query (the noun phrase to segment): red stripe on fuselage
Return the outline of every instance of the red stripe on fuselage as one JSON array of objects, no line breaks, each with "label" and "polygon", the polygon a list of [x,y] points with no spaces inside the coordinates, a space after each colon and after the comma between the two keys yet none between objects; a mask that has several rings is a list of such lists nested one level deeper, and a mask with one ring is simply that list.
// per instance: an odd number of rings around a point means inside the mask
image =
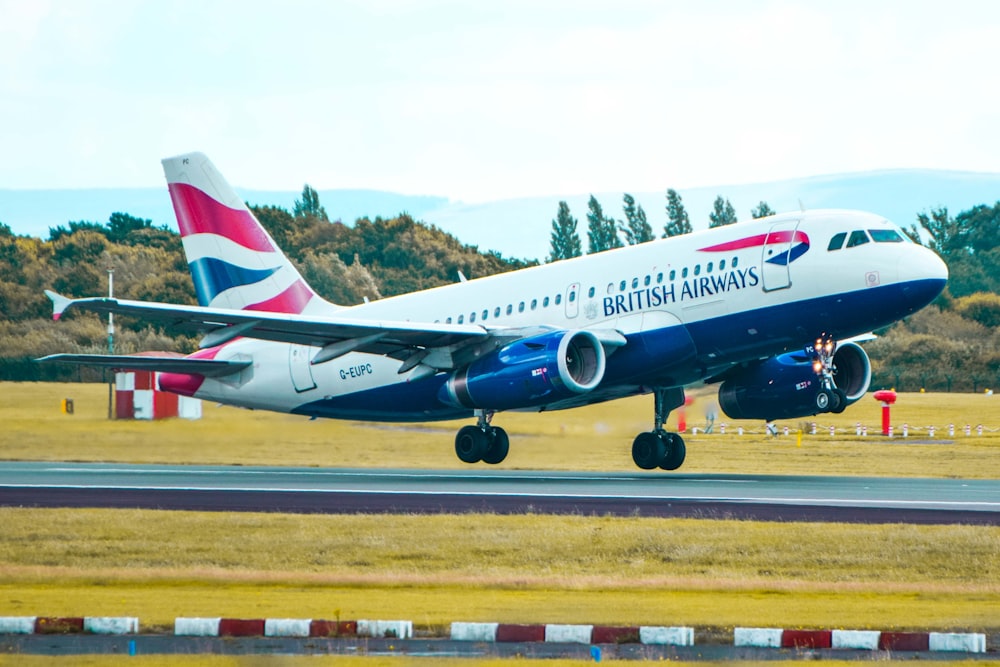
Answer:
[{"label": "red stripe on fuselage", "polygon": [[203,233],[214,234],[227,238],[248,249],[261,252],[275,252],[276,249],[256,220],[249,211],[229,208],[198,189],[185,183],[170,183],[168,186],[182,237]]},{"label": "red stripe on fuselage", "polygon": [[808,243],[808,237],[804,232],[787,230],[783,230],[765,234],[761,234],[703,248],[698,251],[707,252],[721,252],[737,250],[774,243],[787,243],[793,241],[805,242]]}]

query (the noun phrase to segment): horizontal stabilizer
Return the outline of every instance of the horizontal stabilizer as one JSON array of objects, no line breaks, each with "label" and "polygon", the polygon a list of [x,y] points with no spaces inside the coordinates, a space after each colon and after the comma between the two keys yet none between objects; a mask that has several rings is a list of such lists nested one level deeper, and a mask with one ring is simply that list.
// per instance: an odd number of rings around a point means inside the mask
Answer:
[{"label": "horizontal stabilizer", "polygon": [[84,354],[56,354],[36,359],[39,362],[50,362],[67,363],[123,370],[129,370],[192,374],[208,377],[219,377],[235,373],[250,365],[251,361],[232,361],[208,359],[195,359],[183,357],[168,357]]}]

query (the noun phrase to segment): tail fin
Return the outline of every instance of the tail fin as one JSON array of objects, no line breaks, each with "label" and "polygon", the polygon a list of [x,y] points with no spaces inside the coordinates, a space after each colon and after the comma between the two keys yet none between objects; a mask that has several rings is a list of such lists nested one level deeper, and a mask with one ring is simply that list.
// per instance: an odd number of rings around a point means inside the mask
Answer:
[{"label": "tail fin", "polygon": [[199,152],[165,159],[162,162],[186,254],[200,305],[241,310],[254,310],[295,314],[307,313],[316,314],[336,308],[313,291],[248,208],[207,157]]}]

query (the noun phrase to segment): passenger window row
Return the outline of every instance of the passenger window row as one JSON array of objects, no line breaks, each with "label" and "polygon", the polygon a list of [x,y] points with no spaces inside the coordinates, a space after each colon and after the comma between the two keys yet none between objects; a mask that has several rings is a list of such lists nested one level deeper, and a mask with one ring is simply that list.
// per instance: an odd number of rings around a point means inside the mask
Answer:
[{"label": "passenger window row", "polygon": [[[505,310],[497,305],[491,312],[488,308],[481,311],[474,311],[469,314],[468,319],[468,323],[474,323],[478,320],[483,321],[487,321],[491,316],[495,319],[500,318],[504,313],[508,316],[512,315],[515,310],[515,304],[507,304]],[[533,311],[537,309],[540,304],[542,308],[548,308],[551,302],[558,307],[562,302],[562,294],[557,294],[550,300],[550,296],[546,296],[539,301],[536,297],[529,302],[521,301],[517,304],[516,309],[518,313],[522,313],[529,309]],[[466,319],[464,314],[460,314],[456,318],[448,317],[444,322],[448,324],[454,323],[461,324],[465,323]],[[575,300],[576,293],[573,291],[570,295],[571,300]]]},{"label": "passenger window row", "polygon": [[[644,288],[654,284],[663,284],[665,276],[671,283],[677,279],[678,271],[672,268],[667,275],[659,271],[655,276],[648,274],[642,278],[634,277],[630,280],[622,280],[617,284],[618,292],[626,292],[631,284],[632,290],[639,289],[641,283]],[[470,323],[492,319],[498,319],[504,315],[509,316],[513,315],[515,309],[514,304],[507,304],[505,309],[497,305],[492,311],[486,309],[469,313],[467,320]],[[540,306],[547,309],[551,303],[557,306],[562,304],[562,294],[556,294],[554,298],[545,297],[540,301],[534,298],[530,302],[520,301],[516,307],[518,314],[529,310],[534,311]],[[702,274],[702,264],[697,264],[691,269],[684,267],[680,270],[680,279],[685,279],[691,274],[698,276]],[[466,320],[465,314],[460,314],[456,318],[450,317],[446,318],[445,323],[465,324]],[[709,274],[716,270],[715,262],[708,262],[704,268],[704,273]],[[718,262],[717,271],[725,271],[728,263],[724,258]],[[575,302],[577,294],[575,288],[568,293],[568,301]],[[588,290],[588,298],[596,298],[596,288],[592,285]],[[609,295],[615,292],[616,283],[609,283],[606,290]],[[738,257],[733,257],[729,265],[734,270],[738,265]]]}]

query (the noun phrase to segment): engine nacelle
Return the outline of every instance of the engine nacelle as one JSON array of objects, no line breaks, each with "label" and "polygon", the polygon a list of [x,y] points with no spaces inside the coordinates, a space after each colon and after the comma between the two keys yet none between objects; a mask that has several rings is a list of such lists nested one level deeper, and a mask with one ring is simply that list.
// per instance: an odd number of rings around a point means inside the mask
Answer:
[{"label": "engine nacelle", "polygon": [[761,419],[766,420],[798,418],[833,411],[839,412],[862,397],[868,389],[871,378],[870,360],[864,350],[855,343],[845,343],[836,350],[833,360],[835,386],[843,395],[833,397],[823,390],[821,378],[813,369],[811,356],[799,352],[780,355],[729,377],[719,388],[719,406],[731,419]]},{"label": "engine nacelle", "polygon": [[595,335],[585,330],[550,332],[518,340],[480,359],[453,374],[441,389],[439,397],[444,403],[475,409],[502,410],[540,406],[592,390],[602,381],[605,372],[606,358],[603,347]]}]

